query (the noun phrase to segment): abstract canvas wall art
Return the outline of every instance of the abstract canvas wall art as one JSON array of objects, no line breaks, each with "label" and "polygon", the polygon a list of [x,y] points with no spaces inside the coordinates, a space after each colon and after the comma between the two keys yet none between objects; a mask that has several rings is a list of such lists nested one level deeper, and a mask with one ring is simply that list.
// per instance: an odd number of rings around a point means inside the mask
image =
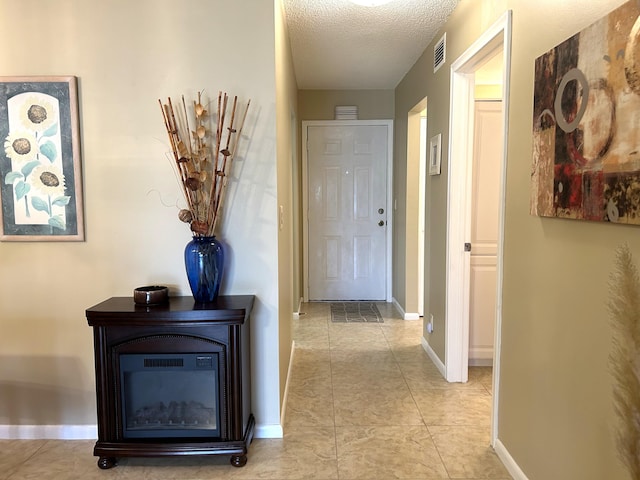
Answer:
[{"label": "abstract canvas wall art", "polygon": [[603,18],[542,55],[535,60],[532,184],[530,210],[533,215],[640,225],[640,23],[638,2],[631,0]]}]

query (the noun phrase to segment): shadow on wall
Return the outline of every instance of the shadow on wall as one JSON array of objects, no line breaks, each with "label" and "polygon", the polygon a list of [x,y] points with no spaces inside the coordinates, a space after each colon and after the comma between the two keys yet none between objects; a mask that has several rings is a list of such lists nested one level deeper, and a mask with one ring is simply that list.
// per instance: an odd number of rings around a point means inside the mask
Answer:
[{"label": "shadow on wall", "polygon": [[[94,424],[96,420],[95,394],[93,379],[84,378],[80,358],[55,356],[10,356],[0,355],[0,425],[52,425],[75,424]],[[90,389],[83,388],[90,385]]]}]

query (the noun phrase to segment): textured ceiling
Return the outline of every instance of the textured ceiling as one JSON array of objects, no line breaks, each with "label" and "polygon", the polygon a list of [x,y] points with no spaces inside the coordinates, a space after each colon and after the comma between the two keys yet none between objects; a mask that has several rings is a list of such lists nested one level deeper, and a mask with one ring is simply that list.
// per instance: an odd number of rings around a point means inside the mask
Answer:
[{"label": "textured ceiling", "polygon": [[347,0],[283,0],[291,43],[294,66],[299,89],[393,89],[413,65],[443,25],[459,0],[393,0],[388,4],[377,7],[367,7],[354,4]]}]

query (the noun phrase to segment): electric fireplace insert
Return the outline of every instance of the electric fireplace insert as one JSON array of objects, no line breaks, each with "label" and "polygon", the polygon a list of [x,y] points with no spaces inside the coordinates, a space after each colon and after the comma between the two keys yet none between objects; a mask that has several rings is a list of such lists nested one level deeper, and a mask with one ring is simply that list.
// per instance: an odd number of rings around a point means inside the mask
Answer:
[{"label": "electric fireplace insert", "polygon": [[187,353],[183,354],[126,354],[120,356],[120,371],[121,401],[124,438],[216,437],[220,437],[218,414],[218,361],[217,354],[201,353]]},{"label": "electric fireplace insert", "polygon": [[252,440],[255,423],[251,410],[250,383],[249,318],[254,296],[221,296],[211,304],[195,304],[192,297],[171,297],[168,303],[152,307],[136,305],[131,297],[114,297],[86,310],[88,324],[93,327],[96,374],[98,437],[94,450],[100,469],[116,466],[118,457],[133,456],[210,455],[229,455],[232,465],[240,467],[246,464],[248,448]]}]

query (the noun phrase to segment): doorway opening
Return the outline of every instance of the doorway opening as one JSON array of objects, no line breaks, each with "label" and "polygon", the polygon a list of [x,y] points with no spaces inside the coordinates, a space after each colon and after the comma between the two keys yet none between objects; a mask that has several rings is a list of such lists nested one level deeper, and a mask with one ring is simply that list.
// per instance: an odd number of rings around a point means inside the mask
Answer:
[{"label": "doorway opening", "polygon": [[404,320],[416,320],[424,316],[425,270],[425,217],[427,153],[427,99],[425,98],[413,107],[409,112],[407,118],[407,160],[406,197],[405,201],[406,209],[406,230],[405,235],[406,243]]},{"label": "doorway opening", "polygon": [[493,179],[498,185],[497,200],[498,206],[495,257],[495,278],[493,315],[494,319],[493,378],[493,401],[491,429],[492,445],[497,437],[497,413],[499,399],[501,302],[502,290],[502,263],[504,236],[504,214],[506,171],[506,134],[508,123],[511,21],[511,11],[507,12],[496,22],[451,65],[451,105],[449,151],[449,188],[446,262],[447,266],[445,363],[447,380],[451,382],[464,382],[468,380],[471,291],[471,253],[474,247],[471,240],[473,212],[473,161],[475,122],[476,76],[480,70],[498,55],[502,56],[500,97],[502,101],[500,122],[503,137],[498,167]]}]

